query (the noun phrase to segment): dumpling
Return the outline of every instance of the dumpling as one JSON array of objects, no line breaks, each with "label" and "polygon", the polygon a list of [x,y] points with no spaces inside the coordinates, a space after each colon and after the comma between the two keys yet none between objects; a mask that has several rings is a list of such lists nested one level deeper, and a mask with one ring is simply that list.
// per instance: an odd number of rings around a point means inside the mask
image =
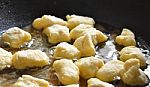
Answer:
[{"label": "dumpling", "polygon": [[42,29],[50,26],[54,24],[57,24],[65,26],[67,25],[67,22],[60,18],[54,16],[48,15],[44,15],[40,18],[37,18],[33,21],[32,26],[36,29]]},{"label": "dumpling", "polygon": [[91,35],[87,34],[83,36],[82,36],[75,40],[75,42],[73,44],[74,46],[78,48],[78,49],[81,53],[81,57],[90,56],[96,55],[95,54],[96,52],[95,47],[92,41]]},{"label": "dumpling", "polygon": [[67,20],[68,26],[70,30],[79,25],[80,24],[88,24],[93,26],[95,23],[94,19],[89,17],[82,16],[74,15],[68,15],[66,16]]},{"label": "dumpling", "polygon": [[106,41],[108,38],[105,34],[98,30],[95,29],[97,28],[93,28],[88,25],[82,24],[79,25],[72,30],[71,29],[70,35],[71,39],[76,39],[80,37],[86,35],[84,34],[88,34],[91,35],[92,39],[92,41],[94,44],[95,45],[102,42]]},{"label": "dumpling", "polygon": [[127,46],[135,46],[136,45],[135,36],[133,32],[131,30],[124,28],[122,31],[121,35],[117,36],[115,41],[116,41],[117,44]]},{"label": "dumpling", "polygon": [[82,35],[89,34],[91,35],[93,44],[96,45],[99,43],[107,41],[108,37],[103,33],[101,31],[97,30],[94,28],[92,29],[86,30],[86,31],[82,33]]},{"label": "dumpling", "polygon": [[82,33],[89,29],[93,29],[93,26],[88,24],[80,24],[74,28],[70,31],[70,38],[72,39],[76,39],[81,36],[83,36],[83,34]]},{"label": "dumpling", "polygon": [[96,76],[96,74],[100,67],[101,68],[104,64],[103,60],[93,57],[84,57],[86,58],[82,58],[76,61],[75,63],[78,67],[80,71],[80,76],[85,79],[88,79]]},{"label": "dumpling", "polygon": [[125,47],[119,52],[120,56],[120,58],[119,56],[120,60],[124,62],[129,59],[134,58],[141,60],[140,61],[140,66],[146,66],[146,60],[143,54],[140,50],[140,49],[134,46],[127,46],[129,47]]},{"label": "dumpling", "polygon": [[88,86],[86,87],[115,87],[113,85],[106,82],[104,82],[96,78],[90,78],[87,82]]},{"label": "dumpling", "polygon": [[59,24],[55,24],[51,26],[44,29],[43,33],[45,33],[48,37],[49,44],[50,43],[56,43],[65,41],[68,42],[70,41],[70,37],[69,30],[66,26],[58,25]]},{"label": "dumpling", "polygon": [[9,52],[1,48],[0,49],[0,70],[2,70],[7,67],[10,67],[12,64],[12,56],[11,52]]},{"label": "dumpling", "polygon": [[21,46],[22,45],[27,42],[31,40],[31,36],[30,33],[27,32],[17,27],[14,27],[9,29],[4,33],[2,34],[2,38],[5,44],[6,42],[10,47],[15,48],[20,48]]},{"label": "dumpling", "polygon": [[22,77],[19,77],[19,78],[16,83],[14,83],[13,87],[49,87],[50,83],[49,85],[49,82],[43,79],[36,78],[29,75],[22,75]]},{"label": "dumpling", "polygon": [[53,66],[53,67],[56,72],[56,74],[60,82],[65,85],[76,84],[79,82],[79,71],[78,67],[74,64],[72,60],[65,59],[62,59],[54,61]]},{"label": "dumpling", "polygon": [[49,64],[49,58],[45,53],[40,50],[27,50],[23,51],[19,51],[14,54],[12,58],[12,62],[13,66],[17,69],[23,69],[35,67],[42,67]]},{"label": "dumpling", "polygon": [[122,81],[127,84],[133,86],[142,86],[148,83],[149,81],[147,77],[144,73],[140,68],[140,61],[137,59],[130,59],[125,62],[123,70],[122,69],[120,73]]},{"label": "dumpling", "polygon": [[57,45],[55,50],[54,51],[54,55],[53,56],[57,59],[65,58],[69,59],[80,58],[81,55],[79,50],[74,46],[65,42],[61,42],[61,43]]},{"label": "dumpling", "polygon": [[99,43],[104,42],[108,40],[108,38],[105,34],[98,30],[96,30],[96,41],[98,41],[94,43],[95,45]]},{"label": "dumpling", "polygon": [[105,64],[103,64],[105,65],[101,67],[98,71],[96,77],[99,79],[103,81],[110,82],[114,80],[118,77],[120,72],[123,68],[124,63],[122,61],[116,60],[112,60],[110,61]]}]

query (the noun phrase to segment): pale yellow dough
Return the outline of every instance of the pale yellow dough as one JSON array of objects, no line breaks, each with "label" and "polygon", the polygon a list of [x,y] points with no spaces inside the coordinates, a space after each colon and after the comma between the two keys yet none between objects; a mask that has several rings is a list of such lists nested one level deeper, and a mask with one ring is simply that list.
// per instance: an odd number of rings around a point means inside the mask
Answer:
[{"label": "pale yellow dough", "polygon": [[140,49],[134,46],[127,46],[129,47],[125,47],[119,52],[120,56],[120,58],[119,56],[120,60],[124,62],[129,59],[134,58],[141,60],[140,61],[140,65],[141,67],[146,66],[146,60],[143,54],[140,50]]},{"label": "pale yellow dough", "polygon": [[70,35],[71,39],[76,39],[87,34],[91,35],[92,39],[92,41],[94,44],[95,45],[99,43],[107,41],[108,38],[105,34],[98,30],[95,30],[97,29],[89,26],[90,25],[81,24],[79,25],[72,30],[71,29]]},{"label": "pale yellow dough", "polygon": [[19,48],[25,43],[31,40],[31,36],[30,33],[27,32],[17,27],[14,27],[9,29],[4,33],[2,34],[2,38],[4,42],[5,43],[9,45],[10,47],[15,48]]},{"label": "pale yellow dough", "polygon": [[74,46],[78,48],[78,49],[81,53],[81,57],[91,56],[95,55],[96,52],[94,44],[93,44],[91,35],[87,34],[83,36],[82,36],[75,40],[75,42],[73,44]]},{"label": "pale yellow dough", "polygon": [[16,83],[14,83],[13,87],[49,87],[49,82],[43,79],[36,78],[29,75],[22,75],[22,77],[19,77],[19,78]]},{"label": "pale yellow dough", "polygon": [[65,85],[77,84],[79,81],[79,71],[78,67],[74,64],[72,60],[65,59],[62,59],[54,61],[53,66],[53,67],[56,72],[56,74],[60,82]]},{"label": "pale yellow dough", "polygon": [[85,30],[93,29],[93,26],[88,24],[80,24],[74,28],[70,31],[70,38],[72,39],[76,39],[81,36],[83,36],[83,32],[87,31]]},{"label": "pale yellow dough", "polygon": [[124,62],[117,60],[112,60],[110,61],[105,64],[103,64],[105,65],[101,67],[98,71],[96,77],[101,80],[103,81],[110,82],[114,80],[118,77],[120,72],[123,68]]},{"label": "pale yellow dough", "polygon": [[36,29],[42,29],[50,26],[54,24],[59,24],[60,25],[67,26],[67,22],[60,18],[54,16],[48,15],[44,15],[40,18],[37,18],[33,21],[32,26]]},{"label": "pale yellow dough", "polygon": [[12,58],[12,62],[13,66],[17,69],[23,69],[35,67],[42,67],[49,64],[49,57],[43,52],[39,50],[27,50],[23,51],[19,51],[14,54]]},{"label": "pale yellow dough", "polygon": [[96,76],[96,74],[100,67],[101,68],[104,64],[103,60],[93,57],[86,57],[81,59],[80,59],[75,62],[75,63],[78,67],[80,71],[80,76],[85,79],[88,79]]},{"label": "pale yellow dough", "polygon": [[10,67],[12,64],[12,56],[11,52],[9,52],[1,48],[0,49],[0,70],[2,70],[7,67]]},{"label": "pale yellow dough", "polygon": [[140,61],[137,59],[130,59],[125,62],[123,70],[122,69],[120,73],[121,77],[121,80],[125,83],[132,86],[142,86],[148,83],[149,82],[147,77],[144,72],[140,69]]},{"label": "pale yellow dough", "polygon": [[48,38],[49,43],[53,43],[64,42],[62,41],[66,42],[64,41],[69,42],[70,41],[70,37],[69,30],[66,26],[58,25],[59,24],[55,24],[51,26],[44,29],[43,33],[47,35],[48,37]]},{"label": "pale yellow dough", "polygon": [[74,46],[65,42],[61,42],[61,43],[57,45],[55,50],[54,51],[54,56],[53,57],[57,59],[65,58],[70,59],[80,58],[81,55],[79,50]]},{"label": "pale yellow dough", "polygon": [[87,82],[88,86],[86,87],[115,87],[111,84],[106,82],[104,82],[96,78],[90,78]]},{"label": "pale yellow dough", "polygon": [[135,46],[136,44],[135,36],[133,32],[131,30],[124,28],[123,29],[121,35],[117,36],[115,41],[116,41],[117,44],[125,46]]},{"label": "pale yellow dough", "polygon": [[93,26],[95,23],[94,19],[89,17],[82,16],[74,15],[67,15],[66,17],[67,19],[68,27],[70,30],[79,25],[80,24],[88,24]]}]

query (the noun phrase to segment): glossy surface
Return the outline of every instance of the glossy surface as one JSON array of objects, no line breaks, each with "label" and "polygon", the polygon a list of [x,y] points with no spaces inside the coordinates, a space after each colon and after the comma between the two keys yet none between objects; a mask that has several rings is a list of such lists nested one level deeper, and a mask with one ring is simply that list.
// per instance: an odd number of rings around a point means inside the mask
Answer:
[{"label": "glossy surface", "polygon": [[[17,70],[12,67],[11,69],[6,69],[2,71],[0,71],[0,82],[1,86],[6,87],[11,87],[11,86],[18,78],[20,76],[23,74],[29,74],[36,77],[41,78],[42,78],[48,81],[53,85],[61,85],[61,84],[56,76],[54,71],[51,67],[51,65],[49,65],[42,68],[36,68],[21,70]],[[101,26],[100,24],[96,24],[96,28],[99,30],[100,30],[105,33],[106,33],[109,38],[109,39],[107,42],[99,44],[96,47],[96,56],[97,58],[101,58],[106,62],[111,60],[115,60],[117,59],[119,55],[118,54],[118,50],[119,52],[122,48],[122,46],[117,45],[114,41],[114,39],[121,31],[112,26],[110,26],[106,24],[101,23]],[[23,28],[25,29],[25,30],[31,33],[32,37],[32,39],[29,43],[25,45],[20,49],[14,49],[10,48],[2,43],[2,40],[0,43],[0,47],[2,47],[7,50],[12,52],[13,53],[19,50],[32,49],[39,49],[46,53],[51,59],[50,63],[51,62],[55,61],[54,60],[51,56],[53,55],[53,51],[55,48],[56,44],[49,44],[47,40],[47,37],[40,31],[36,31],[38,30],[33,29],[29,26]],[[137,37],[138,45],[143,53],[144,53],[147,60],[147,64],[150,64],[150,57],[149,46],[147,46],[143,40],[139,37]],[[123,82],[119,80],[116,80],[110,83],[116,86],[114,87],[129,87],[129,86],[124,84]],[[147,67],[143,68],[144,71],[148,76],[150,79],[150,65],[147,65]],[[80,81],[80,87],[86,87],[86,81],[81,78]],[[142,87],[149,87],[150,85],[148,86],[149,85],[145,86]],[[2,34],[5,31],[1,31]]]}]

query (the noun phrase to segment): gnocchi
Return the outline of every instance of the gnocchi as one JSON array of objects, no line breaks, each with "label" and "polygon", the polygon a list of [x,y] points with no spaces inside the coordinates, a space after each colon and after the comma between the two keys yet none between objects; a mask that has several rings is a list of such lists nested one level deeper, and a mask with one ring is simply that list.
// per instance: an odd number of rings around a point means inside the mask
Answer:
[{"label": "gnocchi", "polygon": [[67,22],[60,18],[54,16],[48,15],[44,15],[40,18],[37,18],[33,21],[32,26],[36,29],[42,29],[50,26],[54,24],[59,24],[60,25],[67,26]]},{"label": "gnocchi", "polygon": [[65,59],[62,59],[54,61],[53,66],[53,67],[56,72],[56,74],[60,82],[65,85],[77,84],[79,81],[79,71],[78,67],[74,64],[72,60]]},{"label": "gnocchi", "polygon": [[112,60],[110,61],[105,64],[103,64],[105,65],[101,67],[98,71],[96,75],[97,78],[101,80],[106,82],[110,82],[114,80],[118,77],[120,72],[123,68],[124,62],[117,60]]},{"label": "gnocchi", "polygon": [[[81,25],[80,25],[74,28],[73,30],[71,30],[71,32],[70,32],[70,36],[72,39],[76,39],[82,36],[84,36],[85,34],[90,34],[92,38],[92,41],[94,43],[95,46],[96,44],[107,41],[108,37],[103,33],[101,31],[98,30],[96,30],[96,28],[93,28],[91,27],[91,28],[84,28],[82,30]],[[85,27],[89,27],[87,25],[86,26],[84,25]],[[83,26],[83,25],[82,25]]]},{"label": "gnocchi", "polygon": [[94,19],[89,17],[80,16],[76,15],[68,15],[66,16],[68,25],[66,26],[68,26],[70,30],[74,28],[80,24],[88,24],[93,26],[95,23]]},{"label": "gnocchi", "polygon": [[54,51],[54,55],[52,56],[58,59],[65,58],[69,59],[80,58],[81,55],[79,50],[74,46],[65,42],[61,42],[61,43],[57,45],[55,50]]},{"label": "gnocchi", "polygon": [[0,49],[0,70],[2,70],[7,67],[10,67],[12,64],[12,53],[5,50],[1,48]]},{"label": "gnocchi", "polygon": [[125,46],[135,46],[136,45],[135,36],[133,32],[131,30],[124,28],[122,31],[121,35],[117,36],[115,41],[116,41],[117,44]]},{"label": "gnocchi", "polygon": [[91,35],[87,34],[84,36],[78,38],[78,40],[77,38],[73,44],[74,46],[78,48],[78,49],[81,53],[81,57],[90,56],[91,56],[95,55],[96,51],[95,52],[95,47],[92,41]]},{"label": "gnocchi", "polygon": [[[0,86],[7,87],[103,87],[126,86],[148,86],[150,81],[149,69],[149,61],[147,59],[149,52],[147,47],[141,50],[143,43],[139,41],[137,44],[140,48],[136,47],[136,40],[134,33],[130,30],[124,27],[120,35],[116,36],[117,32],[110,28],[115,28],[112,26],[110,26],[104,23],[98,24],[95,25],[94,19],[90,17],[75,15],[66,15],[66,21],[60,18],[50,15],[43,15],[42,17],[34,19],[31,26],[26,26],[24,30],[17,27],[10,28],[3,33],[3,29],[0,38],[1,42],[0,43]],[[100,30],[108,32],[108,35],[100,31]],[[124,46],[124,47],[121,51],[119,50]],[[107,43],[101,43],[105,41]],[[119,54],[118,56],[118,51],[120,51]],[[22,76],[18,78],[21,74]]]},{"label": "gnocchi", "polygon": [[49,87],[50,83],[49,85],[49,82],[43,79],[36,78],[29,75],[22,75],[22,77],[19,77],[19,78],[16,83],[14,83],[13,87]]},{"label": "gnocchi", "polygon": [[19,48],[26,42],[27,42],[31,40],[31,36],[30,33],[27,32],[17,27],[14,27],[9,29],[4,33],[2,34],[2,38],[4,42],[5,43],[9,45],[10,47],[15,48]]},{"label": "gnocchi", "polygon": [[119,52],[120,56],[121,57],[119,57],[121,61],[125,62],[127,60],[132,58],[136,58],[140,60],[140,65],[141,67],[146,66],[146,60],[143,54],[140,50],[140,49],[134,46],[127,46],[129,47],[125,47]]},{"label": "gnocchi", "polygon": [[49,58],[45,53],[40,50],[27,50],[23,51],[19,51],[15,53],[12,57],[12,62],[13,66],[17,69],[23,69],[35,67],[42,67],[49,64]]},{"label": "gnocchi", "polygon": [[123,70],[122,69],[120,73],[122,81],[127,84],[133,86],[139,86],[140,85],[141,86],[147,84],[149,82],[147,77],[144,73],[140,68],[140,61],[137,59],[130,59],[125,62]]},{"label": "gnocchi", "polygon": [[93,26],[92,25],[84,24],[80,24],[74,28],[70,31],[70,38],[72,39],[76,39],[84,34],[81,34],[87,30],[92,29],[93,29]]},{"label": "gnocchi", "polygon": [[90,78],[87,82],[88,86],[86,87],[115,87],[113,85],[106,82],[104,82],[96,78]]},{"label": "gnocchi", "polygon": [[85,79],[88,79],[96,76],[96,74],[100,67],[101,68],[104,64],[103,60],[93,57],[86,57],[81,59],[80,59],[75,62],[75,63],[78,67],[80,72],[80,76]]},{"label": "gnocchi", "polygon": [[55,24],[51,26],[44,29],[43,33],[47,35],[48,37],[49,44],[50,43],[56,43],[65,41],[68,42],[70,41],[70,37],[69,30],[66,26],[58,25],[59,24]]}]

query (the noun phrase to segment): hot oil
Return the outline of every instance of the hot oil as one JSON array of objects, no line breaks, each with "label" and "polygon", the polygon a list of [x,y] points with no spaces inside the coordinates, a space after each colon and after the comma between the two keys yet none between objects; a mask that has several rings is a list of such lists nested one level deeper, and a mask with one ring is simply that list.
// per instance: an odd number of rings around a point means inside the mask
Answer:
[{"label": "hot oil", "polygon": [[[51,66],[53,65],[51,64],[41,68],[36,68],[21,70],[14,69],[13,67],[9,69],[7,68],[0,72],[0,85],[3,87],[12,87],[12,85],[18,78],[19,77],[24,74],[28,74],[33,76],[36,77],[44,79],[48,81],[53,85],[61,85],[61,84],[58,79],[55,73],[55,72]],[[13,53],[14,53],[21,50],[34,49],[38,49],[44,52],[49,56],[51,60],[50,62],[53,63],[54,59],[52,57],[54,49],[57,44],[52,44],[48,43],[47,38],[42,32],[43,31],[33,29],[31,26],[27,26],[23,28],[32,35],[32,40],[21,48],[19,49],[15,49],[11,48],[6,45],[3,44],[1,40],[0,44],[0,48],[1,47]],[[111,60],[117,60],[119,55],[118,53],[123,47],[116,44],[115,43],[114,38],[121,32],[117,29],[114,29],[110,27],[108,27],[104,28],[103,26],[99,25],[97,25],[96,28],[106,33],[109,38],[109,39],[107,42],[98,44],[95,48],[96,48],[96,53],[95,57],[103,59],[106,63],[107,62]],[[143,42],[141,40],[143,39],[139,39],[137,38],[138,47],[140,47],[142,52],[143,52],[147,60],[147,64],[150,64],[150,54],[148,46]],[[130,87],[126,85],[121,82],[123,81],[117,80],[114,81],[110,83],[115,85],[115,87]],[[143,69],[145,73],[149,78],[150,76],[150,66],[148,65],[147,67]],[[81,78],[80,81],[80,87],[87,87],[86,80],[85,80]],[[3,33],[4,31],[0,32]],[[149,87],[148,85],[147,87]]]},{"label": "hot oil", "polygon": [[[33,76],[36,77],[44,79],[50,82],[57,82],[52,80],[56,80],[56,78],[49,78],[56,75],[52,73],[52,74],[49,73],[51,65],[51,64],[44,67],[40,68],[36,68],[21,70],[17,70],[12,67],[13,68],[7,69],[6,69],[0,72],[0,86],[5,87],[12,87],[12,85],[18,78],[19,77],[24,74],[28,74]],[[47,38],[43,33],[42,35],[42,31],[40,31],[33,29],[29,26],[25,27],[24,26],[24,30],[30,33],[32,37],[32,40],[28,43],[26,43],[26,44],[21,47],[23,48],[17,49],[11,48],[3,43],[1,41],[0,46],[3,48],[8,51],[13,53],[13,54],[18,51],[22,50],[33,49],[38,49],[44,52],[49,56],[51,57],[53,53],[53,48],[57,45],[55,44],[50,44],[47,42]],[[52,58],[50,62],[54,61],[53,60]],[[2,33],[5,31],[1,32]]]}]

